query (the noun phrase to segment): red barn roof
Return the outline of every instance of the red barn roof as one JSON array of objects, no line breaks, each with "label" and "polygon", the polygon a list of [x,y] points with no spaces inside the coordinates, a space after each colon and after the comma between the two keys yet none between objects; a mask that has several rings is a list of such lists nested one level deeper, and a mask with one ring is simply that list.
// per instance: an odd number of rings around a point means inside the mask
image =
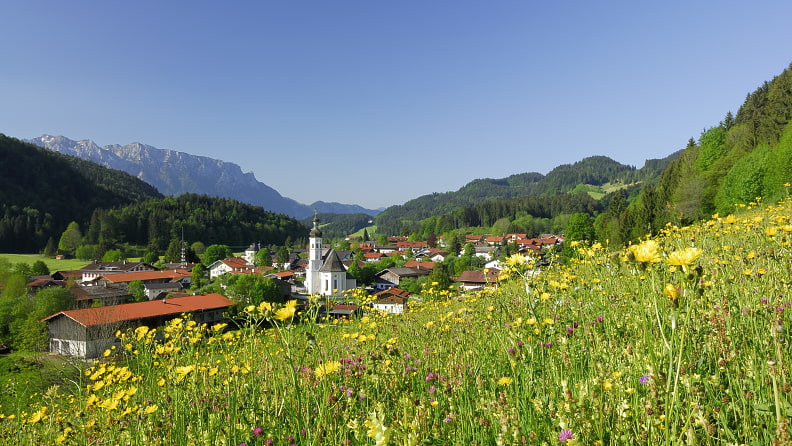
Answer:
[{"label": "red barn roof", "polygon": [[135,320],[208,310],[231,307],[236,303],[217,293],[212,294],[177,297],[167,299],[164,304],[162,300],[148,301],[83,309],[62,311],[42,320],[47,321],[62,315],[67,317],[86,327],[118,322]]}]

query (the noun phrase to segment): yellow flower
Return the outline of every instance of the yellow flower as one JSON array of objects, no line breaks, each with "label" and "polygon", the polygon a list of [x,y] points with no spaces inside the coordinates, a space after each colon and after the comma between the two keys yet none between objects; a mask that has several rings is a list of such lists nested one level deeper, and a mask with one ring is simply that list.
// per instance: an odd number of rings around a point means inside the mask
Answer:
[{"label": "yellow flower", "polygon": [[28,422],[32,424],[41,421],[45,416],[49,409],[45,406],[43,406],[36,412],[32,414],[28,420]]},{"label": "yellow flower", "polygon": [[144,413],[149,414],[153,413],[154,412],[158,409],[158,406],[156,405],[153,405],[149,406],[144,409]]},{"label": "yellow flower", "polygon": [[258,311],[263,314],[267,314],[271,312],[272,312],[272,305],[269,303],[271,302],[263,301],[259,304],[258,309]]},{"label": "yellow flower", "polygon": [[675,251],[668,255],[667,264],[674,266],[682,266],[683,271],[687,272],[687,267],[693,264],[702,254],[702,249],[695,247],[690,247],[680,251]]},{"label": "yellow flower", "polygon": [[518,253],[512,255],[508,257],[505,263],[510,266],[515,266],[524,264],[528,261],[524,255]]},{"label": "yellow flower", "polygon": [[195,368],[195,365],[190,365],[186,366],[182,366],[176,367],[176,372],[179,378],[181,378],[187,375],[192,372]]},{"label": "yellow flower", "polygon": [[316,378],[321,379],[325,376],[340,371],[340,363],[337,361],[329,361],[321,364],[314,370],[314,374]]},{"label": "yellow flower", "polygon": [[513,379],[509,377],[502,377],[498,380],[497,384],[500,386],[507,386],[513,383]]},{"label": "yellow flower", "polygon": [[670,284],[666,284],[663,294],[667,296],[672,302],[675,302],[678,298],[680,294],[680,292],[679,288],[669,283]]},{"label": "yellow flower", "polygon": [[294,316],[296,309],[296,300],[290,300],[285,306],[277,310],[275,314],[275,318],[281,321],[285,321],[290,320]]},{"label": "yellow flower", "polygon": [[657,263],[661,261],[660,252],[659,254],[660,246],[655,240],[647,240],[637,245],[633,245],[629,247],[630,252],[632,253],[636,261],[643,263]]}]

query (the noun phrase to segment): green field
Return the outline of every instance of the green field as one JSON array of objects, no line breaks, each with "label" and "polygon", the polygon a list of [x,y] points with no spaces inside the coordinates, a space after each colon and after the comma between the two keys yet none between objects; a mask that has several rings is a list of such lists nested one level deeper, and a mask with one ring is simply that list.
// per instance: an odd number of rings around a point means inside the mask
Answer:
[{"label": "green field", "polygon": [[[143,326],[120,334],[121,348],[110,349],[77,378],[24,398],[7,399],[0,408],[0,444],[259,445],[562,445],[754,445],[789,444],[789,420],[792,416],[792,379],[788,360],[792,356],[790,259],[792,255],[792,203],[792,198],[776,205],[745,205],[751,211],[709,219],[684,228],[669,224],[659,235],[625,246],[570,241],[567,263],[554,261],[537,275],[533,262],[518,254],[509,257],[494,287],[475,292],[425,287],[402,314],[373,312],[355,320],[325,319],[313,324],[323,301],[313,297],[302,310],[292,303],[251,305],[239,311],[240,326],[206,326],[182,317],[154,330]],[[371,297],[361,292],[346,297],[365,306]]]},{"label": "green field", "polygon": [[0,254],[0,259],[4,259],[13,264],[22,263],[26,263],[31,265],[38,260],[44,261],[47,265],[51,272],[80,269],[90,263],[88,261],[76,259],[71,259],[57,260],[51,257],[46,257],[39,254]]}]

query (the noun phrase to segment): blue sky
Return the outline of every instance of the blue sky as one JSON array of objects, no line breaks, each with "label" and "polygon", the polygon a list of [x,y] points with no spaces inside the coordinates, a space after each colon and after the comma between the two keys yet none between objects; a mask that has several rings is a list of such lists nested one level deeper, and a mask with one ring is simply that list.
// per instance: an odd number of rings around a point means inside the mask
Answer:
[{"label": "blue sky", "polygon": [[198,1],[32,1],[0,3],[0,132],[23,139],[48,134],[94,140],[98,145],[140,143],[235,162],[283,195],[307,204],[319,200],[358,204],[371,208],[399,204],[424,194],[454,190],[476,178],[501,178],[521,172],[541,172],[597,154],[640,168],[646,159],[665,157],[722,120],[728,110],[736,113],[746,95],[787,68],[792,60],[792,1],[564,1],[385,1],[357,0],[216,2]]}]

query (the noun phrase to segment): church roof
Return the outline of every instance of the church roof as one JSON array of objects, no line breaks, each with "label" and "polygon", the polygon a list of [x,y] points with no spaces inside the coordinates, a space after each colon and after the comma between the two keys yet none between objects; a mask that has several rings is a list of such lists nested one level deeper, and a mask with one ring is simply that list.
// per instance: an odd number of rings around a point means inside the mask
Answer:
[{"label": "church roof", "polygon": [[335,250],[331,250],[323,264],[318,271],[323,272],[347,272],[341,261],[338,255]]}]

